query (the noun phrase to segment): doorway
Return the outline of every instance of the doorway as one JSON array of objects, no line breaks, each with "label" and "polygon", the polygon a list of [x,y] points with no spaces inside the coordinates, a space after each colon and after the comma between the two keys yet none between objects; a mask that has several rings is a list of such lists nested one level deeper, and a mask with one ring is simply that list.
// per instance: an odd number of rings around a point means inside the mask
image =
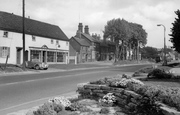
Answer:
[{"label": "doorway", "polygon": [[16,52],[17,55],[16,60],[17,64],[21,64],[21,52],[22,48],[17,48],[17,54]]},{"label": "doorway", "polygon": [[43,62],[47,63],[45,62],[47,62],[47,58],[46,51],[43,51]]}]

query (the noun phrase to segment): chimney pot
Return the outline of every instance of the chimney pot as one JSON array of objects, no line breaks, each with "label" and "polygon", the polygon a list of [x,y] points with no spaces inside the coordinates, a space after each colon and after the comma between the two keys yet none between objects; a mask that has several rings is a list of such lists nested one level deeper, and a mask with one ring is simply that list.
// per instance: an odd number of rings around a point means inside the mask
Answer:
[{"label": "chimney pot", "polygon": [[85,34],[89,34],[89,28],[87,24],[84,29]]}]

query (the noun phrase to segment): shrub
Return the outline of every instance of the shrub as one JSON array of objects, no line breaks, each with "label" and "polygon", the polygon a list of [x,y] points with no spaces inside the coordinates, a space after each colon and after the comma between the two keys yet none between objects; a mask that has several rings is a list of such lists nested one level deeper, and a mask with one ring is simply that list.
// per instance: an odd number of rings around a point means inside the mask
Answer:
[{"label": "shrub", "polygon": [[46,103],[41,106],[35,111],[32,113],[35,115],[55,115],[60,112],[63,111],[63,106],[61,105],[59,105],[55,103],[50,103],[48,102]]},{"label": "shrub", "polygon": [[113,93],[109,93],[105,95],[104,95],[102,99],[99,99],[100,104],[104,105],[105,106],[113,106],[114,104],[115,102],[116,104],[116,100],[117,102],[115,95],[114,97]]},{"label": "shrub", "polygon": [[148,78],[153,77],[151,78],[156,78],[160,79],[164,78],[168,79],[173,77],[173,74],[171,73],[167,73],[165,70],[161,69],[155,69],[147,75]]},{"label": "shrub", "polygon": [[88,112],[92,111],[92,110],[84,106],[85,105],[78,103],[80,102],[76,102],[72,103],[68,108],[67,106],[66,110],[77,111],[84,112]]},{"label": "shrub", "polygon": [[156,100],[163,102],[163,103],[173,107],[176,107],[179,111],[180,109],[180,89],[178,88],[172,87],[174,88],[170,87],[154,86],[145,85],[133,84],[128,84],[128,89],[133,91],[139,94],[144,95],[145,95],[151,98],[156,97]]},{"label": "shrub", "polygon": [[110,112],[108,108],[102,108],[99,113],[102,114],[108,114]]},{"label": "shrub", "polygon": [[156,101],[155,97],[151,97],[151,98],[148,96],[143,96],[142,98],[137,101],[138,102],[136,106],[132,108],[129,108],[130,112],[130,114],[137,115],[162,115],[162,112],[160,108],[160,105],[156,103]]},{"label": "shrub", "polygon": [[67,107],[71,105],[71,102],[69,100],[62,96],[58,97],[55,97],[51,99],[48,100],[48,102],[59,104],[64,105],[62,106]]}]

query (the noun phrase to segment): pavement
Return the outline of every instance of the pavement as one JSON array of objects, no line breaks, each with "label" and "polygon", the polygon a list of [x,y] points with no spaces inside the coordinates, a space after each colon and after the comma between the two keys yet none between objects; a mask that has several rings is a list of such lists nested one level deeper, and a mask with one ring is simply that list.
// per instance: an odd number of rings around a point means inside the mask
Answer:
[{"label": "pavement", "polygon": [[[106,61],[102,62],[92,62],[81,64],[76,64],[78,65],[72,64],[65,65],[59,64],[54,64],[50,65],[48,70],[39,70],[41,71],[33,70],[24,72],[20,72],[8,73],[0,74],[0,76],[3,75],[3,76],[5,75],[9,76],[7,75],[28,74],[32,74],[37,73],[48,72],[65,71],[70,71],[79,70],[88,69],[101,68],[105,68],[111,66],[113,66],[113,63],[110,61]],[[41,105],[49,99],[53,97],[46,97],[48,98],[41,99],[19,105],[16,106],[11,108],[7,108],[7,110],[1,110],[0,109],[0,113],[3,111],[7,113],[8,110],[8,114],[5,115],[26,115],[27,111],[36,109],[38,106],[36,105]],[[176,75],[180,75],[180,68],[172,68],[170,71],[174,74]],[[68,97],[77,96],[77,93],[75,92],[68,92],[70,93],[59,95],[62,96]],[[126,64],[122,65],[119,66],[125,66],[138,65],[136,64]],[[31,109],[26,109],[29,108]],[[117,64],[116,66],[118,66]]]}]

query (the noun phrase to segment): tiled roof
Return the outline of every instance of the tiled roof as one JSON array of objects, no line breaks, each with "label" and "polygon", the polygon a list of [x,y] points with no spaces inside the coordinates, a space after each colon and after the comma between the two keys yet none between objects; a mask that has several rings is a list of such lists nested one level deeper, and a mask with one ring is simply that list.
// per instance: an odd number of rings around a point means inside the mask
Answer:
[{"label": "tiled roof", "polygon": [[96,42],[99,43],[99,40],[98,40],[94,38],[88,34],[82,33],[82,35],[83,35],[92,42]]},{"label": "tiled roof", "polygon": [[[25,18],[25,33],[28,34],[37,36],[50,38],[62,40],[68,41],[69,40],[67,36],[64,33],[58,26],[42,22],[34,20],[27,18]],[[15,32],[22,33],[22,17],[20,16],[15,15],[10,13],[2,12],[0,10],[0,30],[3,30]]]},{"label": "tiled roof", "polygon": [[90,46],[90,44],[84,39],[79,38],[75,37],[72,37],[82,46]]}]

